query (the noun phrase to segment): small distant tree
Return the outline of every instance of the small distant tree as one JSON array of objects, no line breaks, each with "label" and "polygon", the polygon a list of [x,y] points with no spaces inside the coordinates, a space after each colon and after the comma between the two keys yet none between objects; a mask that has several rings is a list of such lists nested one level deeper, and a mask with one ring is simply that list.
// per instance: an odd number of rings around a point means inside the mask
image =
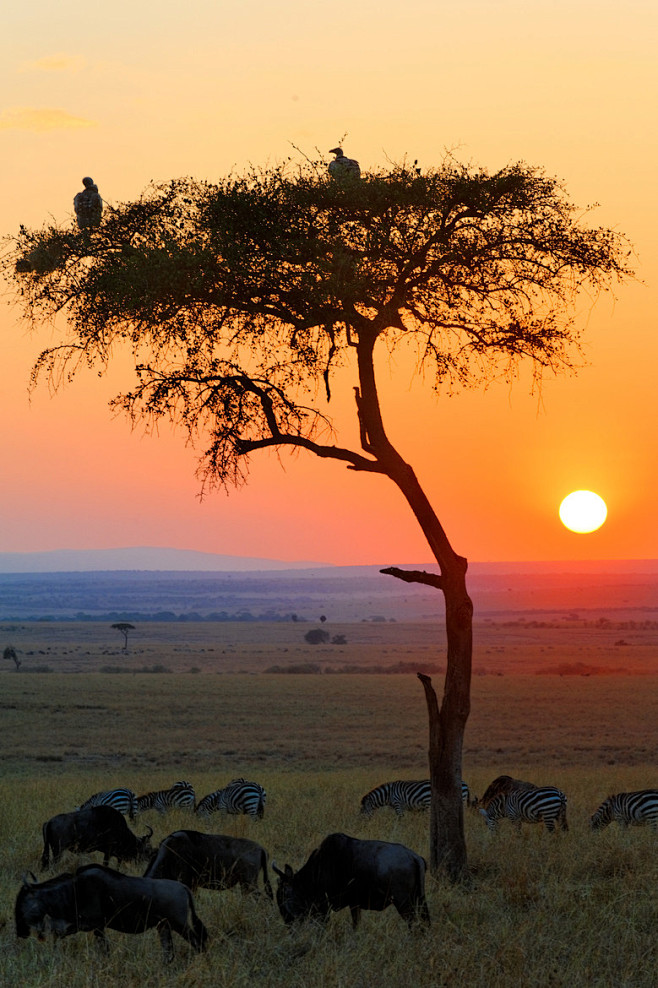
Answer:
[{"label": "small distant tree", "polygon": [[3,658],[7,660],[11,660],[15,663],[16,671],[19,671],[22,661],[18,656],[16,650],[10,646],[6,646],[3,652]]},{"label": "small distant tree", "polygon": [[124,643],[123,650],[126,651],[128,647],[128,636],[131,630],[135,630],[135,626],[129,623],[125,622],[120,622],[112,625],[112,629],[116,629],[123,635],[124,639]]},{"label": "small distant tree", "polygon": [[331,638],[331,643],[337,645],[343,645],[347,644],[347,640],[345,634],[336,634]]},{"label": "small distant tree", "polygon": [[306,642],[314,645],[327,643],[331,637],[328,632],[318,628],[319,629],[312,629],[307,632],[304,637]]}]

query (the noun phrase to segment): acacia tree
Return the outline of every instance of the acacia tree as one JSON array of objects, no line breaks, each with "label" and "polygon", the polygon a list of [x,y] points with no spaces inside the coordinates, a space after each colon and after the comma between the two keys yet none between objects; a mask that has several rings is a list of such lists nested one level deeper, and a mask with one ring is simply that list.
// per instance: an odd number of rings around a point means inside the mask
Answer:
[{"label": "acacia tree", "polygon": [[[135,419],[176,421],[202,449],[199,469],[203,487],[244,483],[249,457],[263,449],[292,447],[344,463],[348,469],[386,477],[397,486],[417,519],[439,572],[383,570],[401,580],[431,585],[444,595],[448,666],[440,705],[429,677],[423,677],[430,723],[430,866],[456,880],[468,872],[461,799],[462,742],[470,704],[473,608],[466,587],[467,560],[455,550],[412,469],[388,438],[379,398],[380,353],[410,346],[425,380],[437,392],[489,382],[497,375],[514,376],[520,362],[528,361],[537,375],[573,368],[580,334],[572,315],[578,288],[605,289],[628,272],[624,242],[610,230],[587,227],[557,181],[520,162],[492,174],[447,160],[424,174],[404,163],[350,182],[330,181],[322,163],[283,164],[230,176],[214,184],[185,179],[150,186],[139,200],[119,206],[95,230],[21,228],[13,256],[24,316],[35,323],[63,315],[62,342],[42,352],[33,370],[33,384],[44,374],[57,386],[83,365],[104,367],[119,344],[133,349],[136,379],[113,403]],[[350,372],[361,448],[335,445],[328,412],[333,386],[344,381]]]},{"label": "acacia tree", "polygon": [[128,636],[131,630],[135,630],[135,626],[127,622],[119,622],[111,625],[111,628],[119,631],[123,635],[124,641],[124,651],[127,651],[128,645]]}]

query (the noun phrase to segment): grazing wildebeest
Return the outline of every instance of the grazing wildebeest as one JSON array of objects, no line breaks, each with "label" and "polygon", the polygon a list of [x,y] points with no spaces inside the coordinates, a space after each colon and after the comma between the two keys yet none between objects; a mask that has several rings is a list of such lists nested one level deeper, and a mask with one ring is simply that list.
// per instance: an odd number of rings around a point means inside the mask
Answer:
[{"label": "grazing wildebeest", "polygon": [[538,788],[534,783],[516,779],[507,775],[502,775],[495,778],[485,791],[481,799],[474,798],[471,803],[472,808],[480,810],[486,810],[493,799],[500,795],[506,795],[517,790],[532,790]]},{"label": "grazing wildebeest", "polygon": [[191,830],[180,830],[171,834],[163,840],[147,866],[145,877],[174,879],[182,882],[193,891],[200,887],[216,890],[229,889],[239,884],[244,893],[258,891],[258,878],[262,870],[265,893],[273,899],[267,868],[267,854],[262,846],[251,840],[223,835],[206,834]]},{"label": "grazing wildebeest", "polygon": [[44,845],[41,863],[42,871],[49,867],[49,853],[52,849],[54,866],[64,849],[80,853],[100,851],[104,854],[103,865],[108,865],[111,857],[115,857],[118,862],[149,858],[153,852],[150,840],[153,830],[150,826],[146,835],[138,837],[131,831],[121,813],[109,806],[101,805],[57,815],[44,823],[42,828]]},{"label": "grazing wildebeest", "polygon": [[410,926],[418,919],[429,924],[430,918],[425,896],[426,863],[423,858],[402,844],[352,838],[340,832],[326,837],[320,846],[313,851],[306,863],[295,873],[288,864],[282,872],[273,861],[272,866],[279,878],[277,901],[283,919],[287,923],[313,916],[326,920],[330,910],[338,911],[349,906],[354,930],[359,922],[361,909],[380,911],[392,904]]},{"label": "grazing wildebeest", "polygon": [[66,873],[42,883],[24,881],[18,893],[15,906],[16,935],[26,939],[33,930],[41,940],[50,932],[57,938],[80,932],[94,932],[96,938],[106,946],[104,931],[108,928],[131,934],[138,934],[157,926],[165,958],[169,960],[173,957],[172,929],[199,951],[206,948],[207,930],[197,915],[190,890],[178,881],[154,880],[126,875],[100,865],[90,864],[78,868],[74,874]]}]

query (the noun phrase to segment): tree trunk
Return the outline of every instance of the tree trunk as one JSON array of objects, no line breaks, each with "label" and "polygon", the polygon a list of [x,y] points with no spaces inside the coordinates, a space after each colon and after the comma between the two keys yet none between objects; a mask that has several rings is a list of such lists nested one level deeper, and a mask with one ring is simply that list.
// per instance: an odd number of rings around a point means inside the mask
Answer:
[{"label": "tree trunk", "polygon": [[467,877],[467,855],[464,833],[461,791],[463,736],[470,709],[470,691],[472,652],[472,604],[466,589],[467,560],[455,553],[439,520],[412,469],[389,442],[382,421],[375,378],[373,355],[376,333],[361,333],[357,347],[360,389],[356,392],[362,447],[375,458],[381,470],[396,484],[414,513],[440,569],[440,575],[390,569],[384,571],[410,582],[419,582],[438,587],[444,594],[447,641],[447,664],[443,697],[440,708],[430,678],[421,675],[428,707],[430,735],[429,761],[432,796],[430,818],[430,870],[434,873],[443,868],[453,882]]}]

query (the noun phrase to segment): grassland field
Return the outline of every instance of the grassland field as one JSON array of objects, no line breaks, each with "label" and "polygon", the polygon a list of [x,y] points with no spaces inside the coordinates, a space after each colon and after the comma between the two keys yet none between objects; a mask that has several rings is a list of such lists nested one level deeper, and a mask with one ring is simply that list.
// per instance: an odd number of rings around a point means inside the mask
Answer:
[{"label": "grassland field", "polygon": [[[658,786],[658,691],[656,633],[602,629],[477,627],[471,712],[465,739],[464,777],[476,794],[501,772],[565,789],[571,830],[555,836],[527,826],[520,836],[505,824],[492,836],[476,813],[465,811],[465,826],[473,880],[469,887],[453,887],[440,877],[428,877],[427,895],[434,926],[428,934],[409,932],[394,910],[365,914],[356,935],[345,911],[332,917],[324,933],[309,925],[291,935],[268,898],[198,890],[195,903],[212,939],[206,955],[192,955],[177,936],[174,964],[163,968],[156,933],[133,938],[110,932],[110,955],[100,955],[90,934],[81,934],[56,944],[16,941],[12,908],[24,872],[39,874],[42,821],[73,808],[95,791],[123,784],[141,792],[187,778],[201,797],[239,774],[263,783],[269,796],[263,821],[221,816],[201,821],[182,812],[142,815],[133,828],[141,834],[149,823],[157,841],[180,826],[251,837],[264,845],[271,859],[299,867],[327,833],[340,830],[358,837],[400,841],[427,857],[428,814],[397,816],[384,809],[367,821],[358,814],[360,796],[388,778],[427,778],[427,716],[422,688],[413,672],[441,665],[441,637],[434,625],[374,624],[331,626],[330,632],[344,634],[346,645],[307,646],[302,637],[307,628],[288,624],[142,624],[131,634],[127,653],[110,627],[86,622],[27,623],[1,627],[0,646],[13,645],[23,662],[19,672],[6,660],[0,670],[0,985],[59,986],[340,986],[547,985],[654,986],[658,967],[658,836],[645,828],[589,832],[589,816],[610,792]],[[67,856],[56,870],[66,870],[99,856]],[[297,667],[320,667],[316,676],[264,670]],[[402,663],[410,665],[406,674],[368,673]],[[430,672],[439,693],[443,676]]]}]

